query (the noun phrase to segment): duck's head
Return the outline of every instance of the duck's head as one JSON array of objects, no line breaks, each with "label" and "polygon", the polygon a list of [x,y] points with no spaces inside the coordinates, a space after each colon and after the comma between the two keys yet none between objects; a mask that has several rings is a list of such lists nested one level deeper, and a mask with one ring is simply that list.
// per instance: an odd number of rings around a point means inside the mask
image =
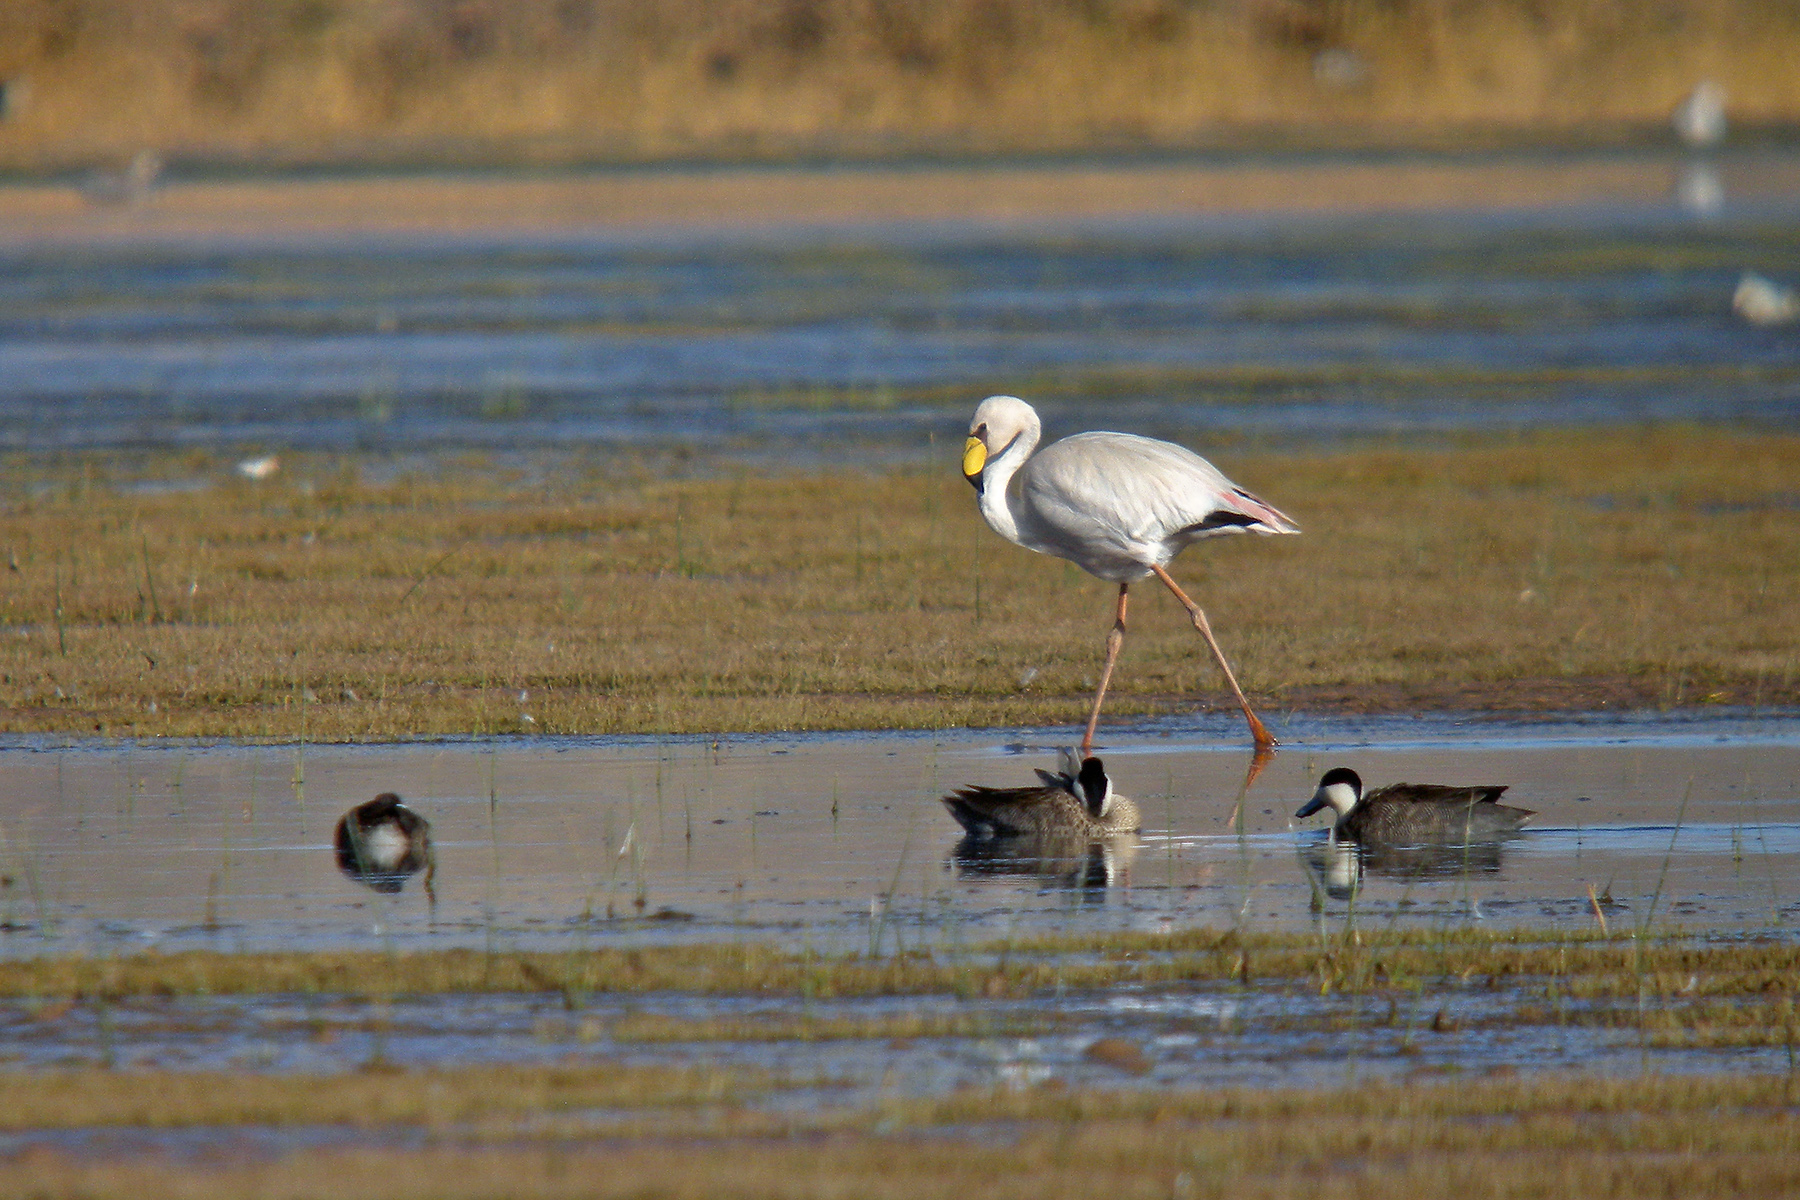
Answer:
[{"label": "duck's head", "polygon": [[1028,451],[1035,444],[1042,425],[1032,407],[1016,397],[997,395],[983,400],[972,417],[963,455],[962,468],[965,478],[979,493],[983,491],[985,469],[989,461],[1000,457],[1023,439]]},{"label": "duck's head", "polygon": [[1307,817],[1327,806],[1331,807],[1340,819],[1348,814],[1360,800],[1362,795],[1362,783],[1357,773],[1351,769],[1339,767],[1330,770],[1323,775],[1312,798],[1294,814],[1297,819]]},{"label": "duck's head", "polygon": [[1103,819],[1111,809],[1114,799],[1113,787],[1101,760],[1096,757],[1089,757],[1083,760],[1075,779],[1077,788],[1091,816],[1097,819]]},{"label": "duck's head", "polygon": [[390,792],[384,792],[354,810],[360,824],[366,828],[381,823],[395,821],[400,813],[408,811],[397,794]]}]

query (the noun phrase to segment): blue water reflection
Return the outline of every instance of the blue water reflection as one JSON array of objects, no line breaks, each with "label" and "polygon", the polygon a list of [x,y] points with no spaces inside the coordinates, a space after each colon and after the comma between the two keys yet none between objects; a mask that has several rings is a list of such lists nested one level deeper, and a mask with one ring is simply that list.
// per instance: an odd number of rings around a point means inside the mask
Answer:
[{"label": "blue water reflection", "polygon": [[1800,417],[1800,335],[1737,320],[1729,298],[1743,270],[1800,276],[1800,224],[1765,213],[1699,222],[1655,214],[1550,213],[1522,216],[1127,223],[1039,233],[945,226],[703,242],[329,240],[259,247],[105,245],[0,252],[0,446],[23,448],[259,443],[311,448],[525,446],[580,439],[684,443],[753,453],[769,446],[803,457],[847,436],[917,454],[933,434],[954,435],[972,398],[1000,389],[1037,399],[1056,428],[1099,422],[1154,433],[1238,430],[1279,437],[1651,420],[1790,424]]}]

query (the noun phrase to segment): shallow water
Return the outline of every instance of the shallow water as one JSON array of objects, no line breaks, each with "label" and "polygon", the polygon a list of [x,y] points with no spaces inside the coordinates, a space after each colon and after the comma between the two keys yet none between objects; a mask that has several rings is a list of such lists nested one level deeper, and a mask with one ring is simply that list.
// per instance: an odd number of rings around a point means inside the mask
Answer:
[{"label": "shallow water", "polygon": [[[16,743],[0,753],[7,789],[1,953],[114,953],[151,946],[239,949],[466,946],[529,949],[759,938],[822,950],[952,946],[1026,931],[1152,929],[1201,924],[1294,931],[1347,908],[1353,876],[1331,853],[1319,817],[1297,825],[1292,816],[1326,766],[1354,765],[1371,784],[1398,780],[1510,784],[1507,800],[1538,812],[1524,835],[1465,857],[1367,862],[1353,903],[1362,917],[1402,923],[1587,927],[1596,920],[1589,890],[1613,902],[1610,920],[1789,935],[1800,909],[1800,765],[1800,718],[1724,716],[1515,724],[1495,720],[1307,720],[1277,730],[1288,745],[1243,797],[1241,829],[1231,824],[1247,761],[1237,725],[1215,716],[1116,732],[1102,750],[1118,789],[1140,801],[1146,829],[1080,861],[979,861],[958,854],[959,831],[938,800],[956,785],[1033,783],[1032,768],[1054,766],[1056,731],[694,739],[504,739],[361,747]],[[430,903],[419,875],[393,897],[341,875],[329,845],[340,814],[380,791],[396,791],[431,822],[437,858]]]},{"label": "shallow water", "polygon": [[[1591,1006],[1565,999],[1555,1020],[1519,1020],[1520,1004],[1546,1006],[1541,980],[1500,989],[1479,982],[1426,991],[1395,1001],[1281,985],[1124,986],[1027,1000],[915,996],[820,1000],[670,994],[586,996],[572,1009],[561,995],[446,995],[363,1002],[323,996],[150,998],[54,1007],[1,1002],[0,1064],[37,1069],[105,1066],[121,1069],[334,1073],[387,1064],[436,1067],[593,1061],[648,1067],[757,1071],[773,1076],[779,1087],[756,1103],[776,1107],[871,1103],[888,1094],[940,1094],[964,1087],[1030,1086],[1056,1079],[1068,1084],[1155,1087],[1320,1085],[1424,1071],[1517,1069],[1613,1072],[1789,1068],[1785,1047],[1674,1048],[1648,1043],[1631,1027],[1589,1020]],[[958,1023],[957,1033],[861,1036],[829,1031],[830,1023],[932,1020]],[[1142,1059],[1122,1061],[1089,1053],[1101,1037],[1130,1042]]]},{"label": "shallow water", "polygon": [[936,434],[954,438],[973,398],[1013,390],[1042,403],[1053,432],[1092,425],[1203,439],[1238,432],[1289,439],[1381,432],[1668,420],[1788,424],[1800,418],[1800,338],[1738,321],[1729,301],[1742,271],[1800,283],[1793,196],[1761,196],[1696,217],[1665,201],[1488,213],[1113,220],[1078,225],[949,223],[780,230],[762,236],[361,238],[0,247],[0,446],[20,448],[186,446],[412,450],[674,443],[778,462],[842,461],[850,438],[859,460],[920,458]]}]

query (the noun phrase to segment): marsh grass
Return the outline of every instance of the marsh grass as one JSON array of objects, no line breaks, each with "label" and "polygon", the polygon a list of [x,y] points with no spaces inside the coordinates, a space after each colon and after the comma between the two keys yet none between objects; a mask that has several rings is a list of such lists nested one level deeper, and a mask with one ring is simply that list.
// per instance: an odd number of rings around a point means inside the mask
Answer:
[{"label": "marsh grass", "polygon": [[[719,6],[691,0],[537,0],[505,5],[454,5],[386,0],[303,0],[291,3],[70,0],[52,5],[11,5],[0,26],[8,82],[0,164],[61,165],[173,146],[212,158],[564,161],[710,156],[744,159],[810,154],[1077,150],[1245,142],[1413,141],[1523,128],[1589,139],[1630,126],[1663,128],[1672,106],[1702,77],[1723,83],[1738,121],[1791,121],[1800,115],[1800,90],[1791,67],[1800,32],[1792,7],[1739,0],[1674,0],[1648,21],[1630,4],[1486,0],[1449,6],[1375,0],[1214,5],[1165,0],[928,0],[907,5],[838,0]],[[518,405],[517,389],[501,386],[483,404],[492,413]],[[1322,70],[1322,51],[1335,51],[1344,70]]]},{"label": "marsh grass", "polygon": [[[1330,1185],[1344,1195],[1780,1195],[1800,1187],[1800,1164],[1792,1153],[1795,1074],[1580,1076],[1416,1072],[1394,1081],[1302,1090],[1029,1087],[855,1104],[795,1103],[791,1089],[830,1089],[830,1081],[699,1067],[652,1067],[575,1056],[559,1064],[410,1070],[388,1061],[333,1076],[106,1069],[0,1073],[0,1130],[197,1128],[226,1148],[238,1126],[358,1129],[352,1143],[268,1156],[68,1154],[38,1147],[0,1159],[0,1193],[147,1197],[257,1195],[411,1196],[740,1195],[750,1196],[1095,1195],[1285,1196]],[[741,944],[555,954],[474,953],[226,955],[198,953],[0,963],[0,995],[26,998],[26,1019],[56,1022],[77,1006],[154,1008],[163,1022],[184,1021],[183,995],[374,997],[365,1026],[380,1026],[391,995],[473,991],[701,993],[814,998],[931,992],[969,997],[1041,997],[1120,984],[1353,993],[1358,1003],[1257,1018],[1258,1030],[1338,1038],[1382,1028],[1385,1038],[1507,1037],[1534,1023],[1633,1027],[1658,1048],[1793,1048],[1800,947],[1776,939],[1719,941],[1664,934],[1607,938],[1564,932],[1346,930],[1257,936],[1233,930],[1083,935],[960,947],[946,962],[921,951],[875,959]],[[1035,1036],[1055,1022],[1034,1007],[826,1018],[798,1007],[782,1016],[679,1020],[646,1010],[604,1020],[575,1006],[561,1022],[575,1041],[687,1042]],[[1447,1024],[1425,1015],[1461,991],[1488,994]]]},{"label": "marsh grass", "polygon": [[636,1067],[606,1063],[562,1065],[551,1069],[501,1066],[403,1072],[389,1069],[297,1078],[253,1073],[44,1071],[0,1077],[8,1095],[22,1100],[0,1115],[0,1128],[9,1130],[123,1125],[154,1128],[214,1124],[339,1124],[363,1127],[399,1123],[434,1125],[486,1116],[619,1106],[638,1107],[713,1104],[768,1090],[775,1081],[756,1071]]},{"label": "marsh grass", "polygon": [[785,994],[819,998],[919,994],[1025,996],[1058,989],[1191,983],[1293,985],[1322,993],[1408,990],[1420,982],[1505,987],[1514,981],[1553,977],[1572,999],[1592,1000],[1748,997],[1780,1002],[1792,991],[1800,948],[1776,940],[1717,943],[1670,934],[1602,938],[1592,934],[1464,930],[1440,930],[1281,934],[1202,929],[1166,934],[1115,934],[1062,938],[1014,938],[992,945],[961,945],[941,956],[924,949],[882,956],[797,953],[753,943],[594,950],[580,953],[450,950],[419,953],[326,952],[279,954],[188,952],[98,959],[49,957],[0,963],[0,996],[28,999],[198,995],[325,994],[372,998],[462,992],[597,994],[642,994],[668,990],[709,994]]},{"label": "marsh grass", "polygon": [[[1098,668],[1109,586],[988,534],[950,463],[938,473],[660,476],[607,457],[565,459],[544,479],[467,458],[378,483],[375,459],[300,457],[268,486],[228,479],[224,462],[201,454],[9,459],[0,489],[0,543],[10,556],[0,597],[0,730],[122,736],[236,736],[293,744],[521,730],[561,734],[942,727],[1075,721]],[[1800,437],[1662,429],[1462,438],[1443,444],[1213,455],[1238,480],[1276,501],[1306,528],[1301,538],[1232,539],[1188,551],[1173,568],[1206,607],[1247,688],[1263,707],[1299,709],[1579,708],[1800,701],[1800,514],[1793,501]],[[1107,707],[1111,717],[1186,711],[1227,702],[1215,672],[1174,604],[1145,593]],[[535,724],[521,726],[521,691]]]},{"label": "marsh grass", "polygon": [[[781,1117],[693,1112],[596,1128],[566,1106],[613,1092],[596,1068],[536,1068],[511,1071],[398,1072],[335,1080],[83,1072],[16,1080],[37,1128],[84,1121],[83,1110],[145,1112],[145,1096],[170,1088],[180,1104],[212,1085],[195,1107],[227,1130],[244,1112],[279,1121],[337,1120],[375,1129],[362,1149],[314,1148],[273,1159],[222,1155],[99,1159],[39,1151],[0,1162],[0,1186],[16,1194],[201,1198],[238,1195],[431,1196],[906,1196],[968,1194],[1008,1197],[1125,1196],[1279,1197],[1328,1186],[1331,1194],[1406,1197],[1438,1195],[1775,1195],[1800,1187],[1800,1162],[1792,1153],[1793,1083],[1782,1076],[1460,1078],[1452,1087],[1422,1079],[1322,1090],[970,1090],[951,1097]],[[389,1113],[437,1132],[420,1147],[381,1149],[380,1118]],[[446,1112],[475,1118],[474,1125],[445,1129]]]}]

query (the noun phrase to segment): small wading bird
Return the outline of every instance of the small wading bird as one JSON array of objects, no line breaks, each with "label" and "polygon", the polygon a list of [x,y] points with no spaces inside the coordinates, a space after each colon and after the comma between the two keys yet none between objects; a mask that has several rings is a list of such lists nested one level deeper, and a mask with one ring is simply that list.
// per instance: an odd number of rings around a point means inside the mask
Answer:
[{"label": "small wading bird", "polygon": [[1679,138],[1690,147],[1701,149],[1713,146],[1722,141],[1727,130],[1726,95],[1722,87],[1709,80],[1703,80],[1677,105],[1670,119]]},{"label": "small wading bird", "polygon": [[1339,767],[1325,772],[1312,798],[1294,816],[1302,819],[1328,806],[1336,812],[1333,836],[1366,844],[1422,844],[1475,841],[1498,838],[1516,832],[1535,812],[1497,804],[1507,785],[1462,786],[1396,783],[1364,795],[1361,779],[1354,770]]},{"label": "small wading bird", "polygon": [[431,894],[434,862],[428,821],[405,806],[395,793],[384,793],[344,814],[334,832],[334,852],[341,872],[383,894],[398,894],[409,876],[426,868],[425,888]]},{"label": "small wading bird", "polygon": [[1292,534],[1300,531],[1286,516],[1235,484],[1203,458],[1176,444],[1118,432],[1086,432],[1060,440],[1034,454],[1042,432],[1038,415],[1026,402],[1007,395],[984,399],[973,416],[963,458],[963,474],[978,492],[980,511],[992,529],[1015,544],[1073,562],[1095,576],[1119,584],[1116,620],[1106,642],[1106,657],[1081,746],[1082,756],[1090,755],[1101,706],[1125,634],[1128,583],[1154,575],[1176,596],[1207,643],[1248,723],[1260,757],[1277,744],[1250,707],[1201,610],[1166,571],[1165,566],[1185,547],[1204,538],[1236,533]]},{"label": "small wading bird", "polygon": [[1137,832],[1142,822],[1135,802],[1116,793],[1100,759],[1088,756],[1076,766],[1074,755],[1064,751],[1063,772],[1037,771],[1042,785],[1016,788],[995,788],[977,785],[962,788],[941,799],[951,814],[973,839],[1095,837]]}]

